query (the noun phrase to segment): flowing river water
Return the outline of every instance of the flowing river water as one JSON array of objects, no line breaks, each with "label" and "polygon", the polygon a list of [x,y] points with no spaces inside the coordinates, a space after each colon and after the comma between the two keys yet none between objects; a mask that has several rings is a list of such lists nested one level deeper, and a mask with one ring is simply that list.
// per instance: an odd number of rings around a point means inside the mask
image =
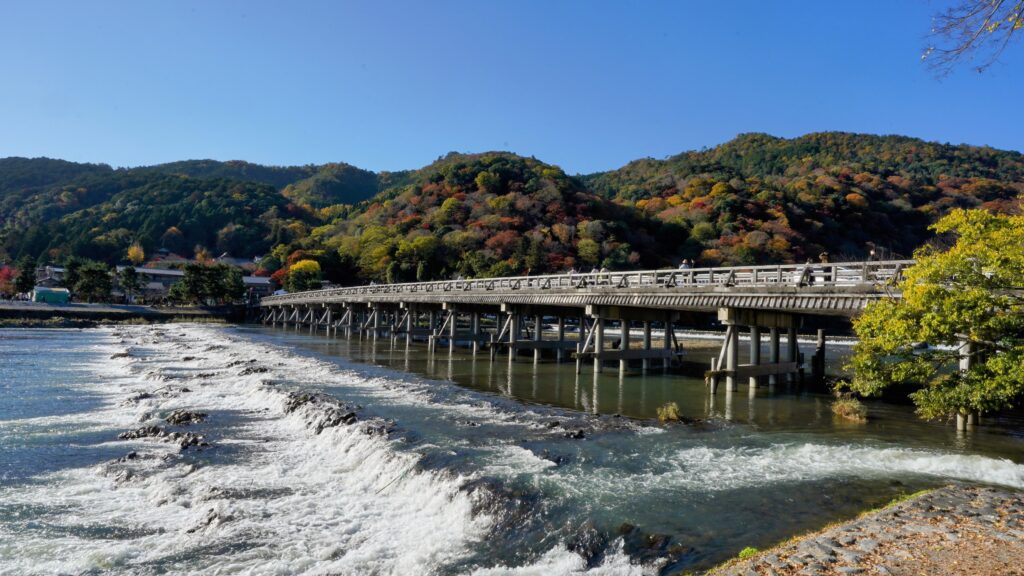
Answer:
[{"label": "flowing river water", "polygon": [[[0,574],[657,574],[698,570],[727,559],[746,546],[763,547],[922,488],[958,481],[1024,488],[1023,423],[1014,417],[993,418],[966,436],[945,425],[918,421],[909,406],[872,402],[870,422],[858,425],[833,418],[828,396],[785,385],[710,397],[702,379],[654,371],[620,377],[617,370],[576,375],[574,365],[475,357],[463,351],[428,355],[422,345],[342,338],[262,327],[171,324],[78,330],[0,329]],[[118,439],[120,433],[146,426],[203,436],[186,449],[178,447],[188,436]],[[660,425],[653,418],[657,405],[676,401],[687,423]],[[687,340],[688,357],[702,362],[718,350],[716,341]],[[163,420],[176,408],[205,413],[205,420],[184,427]],[[849,349],[833,345],[829,363],[838,366]]]}]

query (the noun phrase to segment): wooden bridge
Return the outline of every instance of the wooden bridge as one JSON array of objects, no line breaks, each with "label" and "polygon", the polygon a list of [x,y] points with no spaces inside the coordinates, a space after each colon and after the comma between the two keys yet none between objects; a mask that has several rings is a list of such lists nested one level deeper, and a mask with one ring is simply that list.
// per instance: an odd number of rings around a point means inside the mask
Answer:
[{"label": "wooden bridge", "polygon": [[[318,290],[266,297],[259,304],[259,321],[265,324],[320,327],[335,335],[400,338],[426,341],[432,353],[442,343],[451,350],[462,344],[476,352],[488,347],[492,359],[503,348],[514,361],[522,351],[532,350],[535,363],[546,354],[559,362],[574,356],[579,372],[585,360],[592,360],[596,372],[615,360],[623,373],[634,363],[646,371],[656,362],[666,368],[682,354],[675,336],[674,326],[695,326],[701,315],[715,314],[726,330],[724,343],[708,374],[713,391],[722,377],[728,390],[737,390],[739,381],[746,378],[752,389],[765,380],[770,384],[799,377],[804,369],[797,345],[798,330],[814,324],[813,319],[827,317],[849,319],[879,298],[900,297],[895,287],[912,260],[616,272],[601,272],[371,285]],[[751,343],[748,364],[739,365],[739,334],[747,326]],[[820,377],[824,366],[824,331],[818,328],[818,346],[811,367]],[[768,339],[768,358],[761,357],[763,335]],[[788,346],[783,352],[779,339],[785,331]]]}]

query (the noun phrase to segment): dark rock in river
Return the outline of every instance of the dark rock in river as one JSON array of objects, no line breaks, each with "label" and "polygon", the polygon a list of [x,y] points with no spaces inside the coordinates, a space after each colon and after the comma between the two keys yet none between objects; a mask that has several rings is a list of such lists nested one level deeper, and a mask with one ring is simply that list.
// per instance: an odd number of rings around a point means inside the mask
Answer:
[{"label": "dark rock in river", "polygon": [[124,432],[119,434],[118,439],[127,440],[139,439],[149,437],[162,437],[166,435],[165,431],[161,428],[157,426],[145,426],[137,429]]},{"label": "dark rock in river", "polygon": [[170,415],[165,418],[165,421],[173,425],[187,425],[199,423],[205,420],[208,415],[204,413],[186,411],[184,410],[175,410]]},{"label": "dark rock in river", "polygon": [[565,433],[565,438],[576,439],[583,439],[587,436],[583,429],[578,429],[576,430],[572,430]]},{"label": "dark rock in river", "polygon": [[245,368],[239,372],[239,376],[245,376],[253,374],[261,373],[265,373],[269,371],[269,368],[262,366],[251,366],[246,368]]},{"label": "dark rock in river", "polygon": [[183,450],[193,446],[201,448],[210,446],[203,436],[190,432],[182,433],[176,432],[168,433],[159,426],[146,426],[133,430],[124,432],[118,435],[118,439],[128,440],[140,439],[150,437],[159,438],[163,440],[176,443]]},{"label": "dark rock in river", "polygon": [[552,454],[549,450],[545,449],[537,456],[554,463],[557,466],[561,466],[570,461],[570,457],[566,455],[562,455]]},{"label": "dark rock in river", "polygon": [[204,529],[212,525],[217,524],[232,520],[232,517],[228,515],[222,515],[212,508],[208,510],[206,515],[199,523],[199,524],[187,530],[186,532],[191,534]]},{"label": "dark rock in river", "polygon": [[285,402],[285,413],[292,413],[302,408],[314,408],[308,411],[307,425],[314,430],[316,434],[320,434],[324,429],[341,425],[350,425],[356,423],[358,419],[356,412],[362,407],[345,403],[327,394],[303,392],[290,392]]},{"label": "dark rock in river", "polygon": [[136,403],[141,400],[150,399],[153,395],[147,392],[143,392],[132,396],[127,399],[127,402],[132,403]]},{"label": "dark rock in river", "polygon": [[686,548],[675,546],[670,549],[671,539],[670,535],[648,533],[631,524],[625,523],[618,528],[623,540],[623,551],[631,557],[643,564],[649,564],[659,559],[668,557],[670,562],[674,561],[673,556],[684,553]]},{"label": "dark rock in river", "polygon": [[593,523],[588,521],[567,542],[567,546],[569,550],[578,554],[585,560],[587,569],[592,568],[600,563],[604,556],[608,543],[607,536],[596,528]]},{"label": "dark rock in river", "polygon": [[203,436],[191,432],[181,433],[174,432],[167,436],[173,442],[177,443],[181,450],[185,450],[191,447],[203,448],[211,446],[206,442]]}]

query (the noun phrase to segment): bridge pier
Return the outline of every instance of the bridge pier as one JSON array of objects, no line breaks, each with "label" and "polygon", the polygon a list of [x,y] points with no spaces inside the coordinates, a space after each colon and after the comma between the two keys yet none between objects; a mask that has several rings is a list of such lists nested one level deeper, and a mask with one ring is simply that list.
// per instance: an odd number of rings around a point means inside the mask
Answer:
[{"label": "bridge pier", "polygon": [[[643,350],[647,351],[651,350],[652,341],[651,320],[643,320],[643,338],[642,342]],[[642,360],[642,372],[645,373],[650,369],[650,359],[645,356]]]},{"label": "bridge pier", "polygon": [[812,376],[815,382],[820,383],[824,381],[825,375],[825,352],[826,346],[825,333],[823,329],[817,329],[817,335],[815,352],[812,362]]},{"label": "bridge pier", "polygon": [[560,364],[563,362],[564,355],[565,333],[565,317],[560,313],[557,318],[557,338],[559,345],[556,349],[556,362]]},{"label": "bridge pier", "polygon": [[726,377],[726,391],[731,392],[738,391],[738,378],[736,373],[739,363],[738,357],[739,351],[739,332],[736,324],[728,326],[726,337],[726,349],[725,368],[727,372]]},{"label": "bridge pier", "polygon": [[[534,317],[533,327],[534,325],[533,341],[538,343],[543,341],[543,316],[537,313]],[[541,356],[541,349],[539,345],[534,347],[533,356],[534,365],[540,362]]]},{"label": "bridge pier", "polygon": [[619,370],[620,376],[624,375],[628,370],[628,352],[630,348],[631,322],[627,319],[622,319],[620,322],[620,337],[619,350],[623,353],[620,357],[619,362]]},{"label": "bridge pier", "polygon": [[[797,330],[795,326],[791,326],[787,328],[787,339],[788,343],[787,348],[789,362],[799,363],[799,348],[797,334]],[[790,372],[786,374],[786,379],[787,383],[794,383],[797,379],[797,372]]]},{"label": "bridge pier", "polygon": [[[780,359],[780,348],[779,327],[769,327],[769,334],[770,343],[769,354],[769,363],[774,364],[778,364]],[[768,379],[769,386],[773,386],[778,383],[778,374],[769,374]]]},{"label": "bridge pier", "polygon": [[[724,308],[719,310],[719,320],[727,327],[725,340],[717,360],[713,360],[709,380],[712,392],[716,391],[720,376],[725,376],[726,388],[729,392],[737,391],[739,379],[746,377],[751,395],[755,394],[756,388],[759,384],[761,376],[769,375],[769,382],[777,382],[779,374],[786,374],[790,379],[799,368],[797,360],[793,360],[795,352],[797,318],[792,314],[750,309]],[[748,326],[750,334],[749,363],[740,365],[739,360],[739,327]],[[779,362],[779,331],[782,327],[789,331],[791,347],[785,362]],[[764,327],[769,328],[771,335],[770,362],[763,364],[761,354],[761,334]]]},{"label": "bridge pier", "polygon": [[[759,326],[754,325],[749,327],[750,335],[750,365],[757,366],[761,364],[761,331]],[[756,373],[749,376],[748,384],[752,396],[759,383],[759,377]]]},{"label": "bridge pier", "polygon": [[[962,372],[968,372],[974,365],[976,351],[973,343],[967,340],[961,340],[958,351],[959,357],[959,370]],[[962,432],[981,424],[981,416],[980,412],[975,412],[958,412],[956,415],[956,428],[958,432]]]},{"label": "bridge pier", "polygon": [[473,355],[476,356],[479,350],[481,333],[480,328],[480,314],[477,310],[471,313],[471,326],[470,328],[473,339],[471,345]]}]

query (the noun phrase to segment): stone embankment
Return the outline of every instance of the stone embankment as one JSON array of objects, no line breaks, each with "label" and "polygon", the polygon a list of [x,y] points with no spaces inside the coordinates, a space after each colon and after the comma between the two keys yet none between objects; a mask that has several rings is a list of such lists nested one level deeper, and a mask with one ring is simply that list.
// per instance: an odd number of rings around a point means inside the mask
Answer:
[{"label": "stone embankment", "polygon": [[30,302],[16,302],[2,301],[0,305],[0,327],[88,327],[106,323],[138,322],[142,323],[153,322],[184,321],[196,322],[219,321],[237,321],[244,319],[244,309],[232,306],[220,307],[164,307],[132,305],[71,303],[67,304],[50,304]]},{"label": "stone embankment", "polygon": [[1024,575],[1024,494],[1006,489],[962,486],[947,486],[867,514],[857,519],[787,542],[743,560],[732,561],[709,572],[709,576],[868,575],[962,575],[993,576]]}]

